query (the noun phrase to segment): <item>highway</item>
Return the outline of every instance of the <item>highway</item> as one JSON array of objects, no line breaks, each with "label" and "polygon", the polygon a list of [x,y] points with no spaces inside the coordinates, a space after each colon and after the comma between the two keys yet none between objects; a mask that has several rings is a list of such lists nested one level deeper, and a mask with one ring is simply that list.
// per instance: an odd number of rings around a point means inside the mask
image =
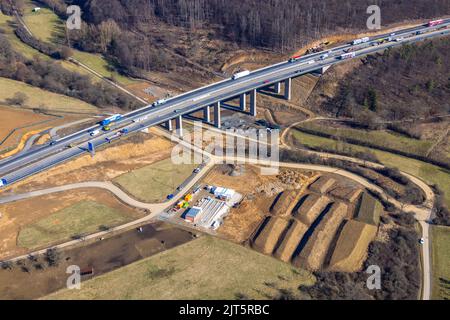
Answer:
[{"label": "highway", "polygon": [[[189,114],[220,101],[224,101],[236,97],[251,90],[264,88],[283,80],[303,75],[345,61],[339,57],[349,50],[355,53],[355,58],[360,58],[366,55],[409,43],[420,41],[435,37],[450,35],[450,19],[446,19],[442,24],[432,27],[424,25],[397,31],[393,37],[400,39],[396,41],[388,41],[382,44],[378,44],[379,40],[388,38],[392,34],[385,34],[372,37],[368,42],[355,45],[349,44],[342,45],[325,51],[303,56],[294,62],[286,61],[253,71],[247,76],[235,80],[228,79],[185,93],[169,99],[157,107],[147,106],[124,115],[122,119],[116,122],[111,126],[112,130],[107,132],[102,131],[96,137],[91,137],[88,130],[101,129],[101,125],[96,125],[55,141],[53,144],[48,144],[36,149],[25,152],[14,158],[8,158],[0,161],[0,177],[6,180],[9,185],[87,152],[87,141],[91,142],[96,147],[107,144],[109,139],[118,138],[117,134],[120,129],[127,128],[129,133],[136,132],[145,128],[161,124],[178,116]],[[133,120],[140,119],[145,115],[146,119],[140,122],[133,122]],[[326,52],[328,57],[320,59]],[[72,148],[67,147],[72,144],[76,145]]]}]

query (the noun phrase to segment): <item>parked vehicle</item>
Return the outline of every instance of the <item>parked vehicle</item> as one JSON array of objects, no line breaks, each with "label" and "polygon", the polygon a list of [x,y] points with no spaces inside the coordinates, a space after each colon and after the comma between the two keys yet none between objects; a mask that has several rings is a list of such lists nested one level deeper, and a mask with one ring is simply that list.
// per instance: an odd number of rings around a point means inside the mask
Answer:
[{"label": "parked vehicle", "polygon": [[3,179],[0,179],[0,187],[5,187],[7,184],[7,180],[5,178],[1,178]]}]

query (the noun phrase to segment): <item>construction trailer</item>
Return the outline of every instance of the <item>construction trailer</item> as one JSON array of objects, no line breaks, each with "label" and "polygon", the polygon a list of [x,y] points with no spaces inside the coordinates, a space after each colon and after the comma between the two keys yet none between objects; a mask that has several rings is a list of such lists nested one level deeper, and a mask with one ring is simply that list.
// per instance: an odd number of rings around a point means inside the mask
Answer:
[{"label": "construction trailer", "polygon": [[231,199],[233,199],[232,198],[236,192],[232,189],[220,187],[213,187],[211,190],[215,197],[222,200],[227,201]]},{"label": "construction trailer", "polygon": [[203,209],[199,207],[192,207],[186,212],[185,216],[185,220],[189,222],[194,223],[198,221],[203,211]]}]

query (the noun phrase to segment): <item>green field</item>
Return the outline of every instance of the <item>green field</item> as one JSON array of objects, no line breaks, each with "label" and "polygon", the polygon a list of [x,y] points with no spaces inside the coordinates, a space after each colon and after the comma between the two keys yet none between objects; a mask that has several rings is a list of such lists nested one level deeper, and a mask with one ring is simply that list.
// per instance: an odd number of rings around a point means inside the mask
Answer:
[{"label": "green field", "polygon": [[450,207],[450,172],[447,170],[434,165],[417,160],[374,149],[349,144],[300,132],[293,129],[292,134],[301,144],[308,146],[318,146],[331,149],[340,149],[344,148],[348,150],[359,151],[365,152],[369,151],[375,154],[382,163],[390,167],[395,167],[403,171],[420,178],[430,184],[437,184],[444,192],[447,206]]},{"label": "green field", "polygon": [[[450,227],[436,226],[431,226],[432,244],[432,276],[433,274],[432,295],[432,299],[450,299]],[[448,282],[444,284],[441,279]]]},{"label": "green field", "polygon": [[[61,40],[64,36],[64,24],[55,13],[51,10],[33,1],[25,1],[26,6],[24,12],[23,19],[25,23],[32,33],[36,38],[45,42],[53,42]],[[33,7],[41,7],[41,10],[37,12],[32,12]]]},{"label": "green field", "polygon": [[0,103],[6,104],[6,99],[13,97],[15,93],[20,92],[26,94],[28,98],[25,104],[27,107],[34,108],[41,108],[49,111],[56,112],[87,113],[86,114],[96,113],[98,108],[85,102],[74,98],[54,93],[17,81],[0,77],[0,88],[3,88],[0,92]]},{"label": "green field", "polygon": [[183,164],[175,165],[170,158],[163,160],[155,163],[122,175],[114,179],[113,181],[121,186],[125,190],[133,196],[147,202],[159,202],[164,200],[168,194],[173,193],[178,186],[190,176],[197,165],[191,164]]},{"label": "green field", "polygon": [[348,128],[334,128],[330,126],[323,125],[319,125],[309,122],[304,122],[300,127],[318,132],[320,132],[338,137],[357,140],[363,143],[367,143],[386,148],[390,148],[401,151],[424,156],[434,143],[431,141],[421,140],[409,138],[393,132],[385,131],[363,130]]},{"label": "green field", "polygon": [[3,34],[8,40],[16,51],[19,52],[27,58],[31,59],[35,56],[45,59],[50,59],[50,58],[29,46],[23,43],[20,39],[15,36],[12,25],[14,22],[14,18],[10,16],[7,16],[0,12],[0,28],[4,31]]},{"label": "green field", "polygon": [[260,299],[269,299],[275,297],[278,293],[277,289],[289,289],[293,292],[298,292],[297,287],[301,284],[312,285],[314,280],[309,272],[294,268],[288,264],[233,243],[208,236],[204,236],[198,239],[90,280],[83,282],[81,290],[63,290],[45,298],[50,299],[195,299],[234,299],[241,297]]},{"label": "green field", "polygon": [[115,209],[110,208],[102,204],[91,201],[82,201],[63,209],[24,228],[19,232],[18,239],[18,246],[33,249],[44,246],[67,240],[74,236],[98,231],[100,226],[112,226],[121,224],[131,220],[126,215]]},{"label": "green field", "polygon": [[123,85],[127,85],[132,84],[138,82],[120,74],[112,68],[103,56],[95,54],[74,50],[73,58],[74,58],[103,76],[110,79],[114,79],[114,81],[119,83]]}]

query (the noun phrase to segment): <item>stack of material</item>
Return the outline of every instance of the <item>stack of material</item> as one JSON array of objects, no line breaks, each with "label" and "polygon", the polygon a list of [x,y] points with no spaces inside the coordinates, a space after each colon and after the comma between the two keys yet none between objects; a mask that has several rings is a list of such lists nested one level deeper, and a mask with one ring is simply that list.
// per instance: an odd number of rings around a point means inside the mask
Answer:
[{"label": "stack of material", "polygon": [[323,194],[327,193],[333,186],[335,184],[335,180],[331,178],[327,177],[321,176],[309,187],[312,191]]},{"label": "stack of material", "polygon": [[276,250],[274,256],[279,259],[286,262],[290,261],[294,253],[302,238],[308,229],[308,226],[307,226],[301,222],[295,220],[287,232],[284,238],[279,246]]},{"label": "stack of material", "polygon": [[340,234],[330,261],[330,269],[334,271],[349,272],[356,272],[361,268],[366,256],[368,247],[371,241],[375,238],[377,230],[376,226],[353,220],[351,220],[346,222]]},{"label": "stack of material", "polygon": [[288,221],[283,219],[272,217],[268,217],[261,225],[258,230],[252,242],[252,247],[257,250],[265,254],[272,254],[279,239],[289,223]]},{"label": "stack of material", "polygon": [[298,267],[303,267],[313,271],[318,270],[321,268],[326,257],[328,249],[340,225],[343,221],[347,213],[348,206],[343,203],[334,203],[329,211],[314,231],[304,247],[299,254],[293,258],[293,264]]},{"label": "stack of material", "polygon": [[293,212],[294,217],[298,219],[307,225],[311,225],[325,208],[330,201],[329,197],[324,196],[320,196],[315,194],[310,194],[305,196],[306,198],[298,209]]},{"label": "stack of material", "polygon": [[299,192],[295,190],[286,190],[280,195],[276,201],[276,203],[272,206],[271,211],[272,214],[278,216],[286,216],[290,214],[296,203],[296,200],[299,195]]}]

